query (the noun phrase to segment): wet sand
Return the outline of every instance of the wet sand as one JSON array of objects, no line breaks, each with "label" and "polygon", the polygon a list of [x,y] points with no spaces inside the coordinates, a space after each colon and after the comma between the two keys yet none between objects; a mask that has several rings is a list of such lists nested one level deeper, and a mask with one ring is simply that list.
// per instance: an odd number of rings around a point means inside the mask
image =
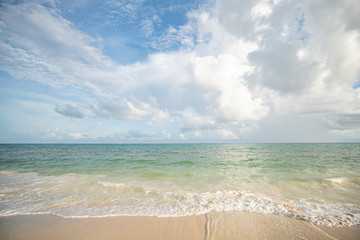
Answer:
[{"label": "wet sand", "polygon": [[165,239],[275,239],[352,239],[356,240],[360,239],[360,228],[356,227],[327,227],[317,226],[304,221],[270,214],[261,214],[241,212],[221,212],[195,216],[162,218],[156,217],[130,216],[77,219],[66,219],[50,215],[33,215],[0,217],[0,239],[45,240],[52,239],[52,240],[63,239],[70,240],[75,239],[79,240],[84,239],[90,240],[95,239],[156,239],[158,240]]}]

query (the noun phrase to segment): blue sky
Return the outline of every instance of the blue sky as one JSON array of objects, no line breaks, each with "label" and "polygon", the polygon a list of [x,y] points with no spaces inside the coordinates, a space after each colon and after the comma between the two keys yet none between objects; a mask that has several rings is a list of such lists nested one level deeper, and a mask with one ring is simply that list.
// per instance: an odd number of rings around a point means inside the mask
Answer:
[{"label": "blue sky", "polygon": [[73,1],[47,0],[25,1],[9,1],[0,2],[0,112],[0,142],[36,142],[43,143],[74,142],[125,143],[158,142],[313,142],[360,141],[360,16],[360,4],[357,0],[334,1],[285,1],[281,0],[243,1],[228,0],[210,1],[149,1],[145,0],[125,1],[93,1],[89,0]]}]

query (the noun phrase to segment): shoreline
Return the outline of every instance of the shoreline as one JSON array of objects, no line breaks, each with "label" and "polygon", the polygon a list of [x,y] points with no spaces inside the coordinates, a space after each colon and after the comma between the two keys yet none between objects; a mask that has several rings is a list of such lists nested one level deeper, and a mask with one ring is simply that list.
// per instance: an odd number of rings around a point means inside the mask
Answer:
[{"label": "shoreline", "polygon": [[233,212],[213,212],[203,215],[197,215],[181,217],[160,217],[138,216],[121,216],[94,218],[63,218],[49,214],[27,215],[5,216],[0,217],[0,239],[15,239],[36,239],[40,240],[44,239],[65,239],[69,240],[76,239],[161,239],[270,239],[336,239],[343,240],[360,239],[360,227],[328,227],[315,225],[302,220],[271,214],[265,214],[231,211]]}]

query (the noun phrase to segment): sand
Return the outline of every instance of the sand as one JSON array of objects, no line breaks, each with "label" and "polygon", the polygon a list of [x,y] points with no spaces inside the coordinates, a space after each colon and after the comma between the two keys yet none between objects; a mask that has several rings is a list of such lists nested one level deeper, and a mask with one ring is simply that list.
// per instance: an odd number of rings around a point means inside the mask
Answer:
[{"label": "sand", "polygon": [[77,219],[66,219],[50,215],[33,215],[0,217],[0,239],[22,239],[51,240],[63,239],[70,240],[75,239],[79,240],[84,239],[101,239],[105,240],[110,239],[187,239],[269,239],[349,239],[360,240],[360,228],[356,227],[326,227],[316,226],[305,221],[269,214],[261,214],[241,212],[221,212],[196,216],[161,218],[155,217],[129,216]]}]

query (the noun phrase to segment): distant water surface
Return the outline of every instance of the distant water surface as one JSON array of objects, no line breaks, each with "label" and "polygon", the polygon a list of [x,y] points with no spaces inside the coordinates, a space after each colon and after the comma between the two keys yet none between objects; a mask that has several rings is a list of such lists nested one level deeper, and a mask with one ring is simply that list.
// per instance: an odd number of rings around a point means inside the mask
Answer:
[{"label": "distant water surface", "polygon": [[212,211],[244,211],[262,213],[272,213],[301,219],[317,224],[330,226],[353,225],[360,226],[360,143],[355,143],[335,144],[123,144],[0,144],[0,216],[48,213],[64,217],[95,217],[125,215],[168,216],[181,216],[206,213]]}]

